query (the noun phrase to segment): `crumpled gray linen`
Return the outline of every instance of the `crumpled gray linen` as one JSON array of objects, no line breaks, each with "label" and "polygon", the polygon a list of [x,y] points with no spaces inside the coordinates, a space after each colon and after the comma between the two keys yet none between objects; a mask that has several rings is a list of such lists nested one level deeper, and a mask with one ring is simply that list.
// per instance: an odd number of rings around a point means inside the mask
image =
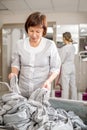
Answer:
[{"label": "crumpled gray linen", "polygon": [[[40,89],[35,90],[35,91],[28,100],[17,93],[12,93],[6,94],[2,96],[2,100],[4,103],[4,107],[2,108],[6,108],[6,113],[4,113],[2,117],[4,118],[2,120],[6,126],[14,127],[15,130],[80,130],[79,127],[75,127],[77,128],[73,129],[73,124],[71,119],[69,115],[70,114],[63,110],[51,108],[51,104],[49,104],[48,92],[47,89],[40,88],[42,89]],[[74,119],[73,117],[72,115],[72,119]],[[41,100],[40,98],[41,96]]]},{"label": "crumpled gray linen", "polygon": [[49,122],[46,124],[42,126],[38,129],[36,130],[73,130],[73,127],[71,122],[68,118],[68,122],[66,123],[65,123],[61,121],[57,122],[58,123],[54,122]]},{"label": "crumpled gray linen", "polygon": [[49,105],[49,102],[48,102],[50,94],[50,90],[47,89],[47,88],[41,87],[43,88],[39,88],[34,91],[29,98],[29,101],[31,99],[35,101],[39,102],[44,105]]},{"label": "crumpled gray linen", "polygon": [[18,84],[18,79],[16,73],[10,80],[10,87],[12,92],[16,93],[21,94]]}]

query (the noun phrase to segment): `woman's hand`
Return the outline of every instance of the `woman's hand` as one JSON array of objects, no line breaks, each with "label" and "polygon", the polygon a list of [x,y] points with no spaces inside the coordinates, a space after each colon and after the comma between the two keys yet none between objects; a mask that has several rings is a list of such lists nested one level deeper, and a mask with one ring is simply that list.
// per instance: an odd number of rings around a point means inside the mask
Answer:
[{"label": "woman's hand", "polygon": [[47,80],[46,80],[43,85],[42,87],[49,89],[50,89],[51,85],[51,83]]},{"label": "woman's hand", "polygon": [[10,73],[8,76],[9,80],[15,75],[17,74],[13,73]]},{"label": "woman's hand", "polygon": [[15,74],[17,76],[19,72],[19,71],[16,67],[12,67],[11,69],[11,73],[8,75],[9,81]]}]

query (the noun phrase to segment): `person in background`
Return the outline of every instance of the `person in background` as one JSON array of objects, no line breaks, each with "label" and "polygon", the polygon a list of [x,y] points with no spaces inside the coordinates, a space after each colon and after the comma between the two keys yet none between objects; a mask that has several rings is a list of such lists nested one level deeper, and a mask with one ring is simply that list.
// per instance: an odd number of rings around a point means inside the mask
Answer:
[{"label": "person in background", "polygon": [[33,91],[34,91],[38,88],[44,87],[48,89],[49,91],[51,88],[51,84],[56,77],[59,73],[60,71],[61,61],[58,53],[57,48],[54,42],[54,41],[45,38],[45,36],[47,32],[47,24],[46,15],[45,15],[40,12],[34,12],[29,15],[25,23],[25,30],[28,35],[29,36],[24,39],[20,40],[17,42],[15,50],[13,54],[12,55],[11,72],[8,77],[10,79],[15,75],[19,76],[18,81],[19,79],[19,86],[21,94],[22,95],[25,97],[29,98]]},{"label": "person in background", "polygon": [[61,48],[59,54],[60,54],[61,62],[61,77],[62,93],[62,98],[69,99],[70,97],[71,94],[71,99],[72,99],[76,100],[77,98],[77,89],[76,85],[75,70],[75,65],[74,61],[75,53],[75,49],[72,43],[73,42],[72,37],[70,32],[67,32],[63,33],[63,41],[65,45]]}]

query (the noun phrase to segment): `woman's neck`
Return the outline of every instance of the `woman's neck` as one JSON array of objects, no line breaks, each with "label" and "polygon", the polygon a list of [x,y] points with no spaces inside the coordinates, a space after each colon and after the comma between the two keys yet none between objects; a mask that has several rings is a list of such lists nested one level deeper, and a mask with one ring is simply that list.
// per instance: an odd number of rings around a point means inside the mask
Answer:
[{"label": "woman's neck", "polygon": [[29,39],[30,44],[32,47],[36,47],[39,46],[41,40],[35,41],[37,42],[30,40]]},{"label": "woman's neck", "polygon": [[66,44],[70,44],[72,42],[65,41],[64,43]]}]

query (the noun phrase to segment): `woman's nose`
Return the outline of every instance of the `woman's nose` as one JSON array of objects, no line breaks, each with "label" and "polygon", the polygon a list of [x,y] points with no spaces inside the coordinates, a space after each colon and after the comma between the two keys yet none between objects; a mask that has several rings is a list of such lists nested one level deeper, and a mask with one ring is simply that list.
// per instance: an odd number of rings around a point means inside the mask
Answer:
[{"label": "woman's nose", "polygon": [[33,34],[33,37],[36,37],[36,32],[33,32],[32,36]]}]

